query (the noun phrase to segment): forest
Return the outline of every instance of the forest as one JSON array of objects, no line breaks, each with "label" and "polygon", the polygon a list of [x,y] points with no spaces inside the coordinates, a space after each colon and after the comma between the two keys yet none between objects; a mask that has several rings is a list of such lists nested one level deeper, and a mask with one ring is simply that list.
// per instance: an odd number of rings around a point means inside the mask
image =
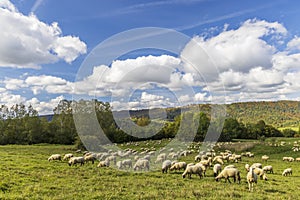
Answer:
[{"label": "forest", "polygon": [[[40,143],[59,144],[74,144],[78,146],[83,146],[77,132],[73,117],[73,113],[88,112],[82,108],[93,107],[102,130],[110,141],[114,143],[122,143],[130,141],[136,141],[145,140],[145,137],[138,137],[133,134],[128,134],[119,127],[120,123],[125,127],[127,120],[122,121],[118,124],[115,122],[112,109],[109,103],[96,100],[86,100],[74,101],[62,100],[53,110],[53,116],[50,121],[47,117],[39,116],[38,112],[31,106],[26,107],[24,104],[17,104],[11,107],[4,105],[0,106],[0,145],[11,144],[36,144]],[[241,119],[237,114],[233,114],[233,108],[238,109],[238,113],[245,109],[244,116],[248,106],[248,112],[256,113],[263,109],[255,104],[257,108],[253,109],[249,109],[253,103],[246,103],[246,108],[240,104],[229,105],[229,111],[226,118],[225,118],[219,141],[231,141],[234,139],[258,139],[263,140],[268,137],[299,137],[299,132],[290,128],[280,130],[272,124],[265,123],[264,118],[256,117],[256,121],[247,122],[245,119]],[[151,120],[149,116],[149,110],[135,111],[130,112],[130,120],[135,123],[138,127],[145,127],[137,134],[146,135],[154,131],[155,124],[159,124],[162,128],[146,139],[158,140],[165,138],[172,138],[176,136],[180,126],[184,136],[188,136],[192,125],[181,124],[182,112],[183,109],[177,108],[166,108],[167,119],[163,120]],[[197,121],[197,130],[193,141],[203,141],[207,132],[211,122],[209,105],[198,105],[201,107],[200,112],[193,115],[192,118]],[[280,114],[280,119],[289,115]],[[288,108],[275,108],[279,110],[285,109],[287,110],[292,109]],[[134,132],[140,130],[130,130]],[[150,124],[154,126],[146,126]]]}]

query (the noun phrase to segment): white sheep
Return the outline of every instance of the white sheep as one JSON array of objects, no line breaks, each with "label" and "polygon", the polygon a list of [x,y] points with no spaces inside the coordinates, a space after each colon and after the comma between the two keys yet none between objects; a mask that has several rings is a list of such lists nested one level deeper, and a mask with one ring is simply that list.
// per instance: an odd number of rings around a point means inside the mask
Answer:
[{"label": "white sheep", "polygon": [[170,169],[172,162],[169,160],[165,160],[162,164],[162,173],[167,173],[168,171],[168,169]]},{"label": "white sheep", "polygon": [[262,164],[260,163],[254,163],[250,166],[253,168],[261,168],[262,170]]},{"label": "white sheep", "polygon": [[249,188],[249,191],[253,191],[253,187],[254,183],[257,183],[257,175],[254,171],[253,168],[250,168],[248,173],[247,174],[247,180]]},{"label": "white sheep", "polygon": [[222,170],[222,166],[221,165],[217,163],[218,164],[215,164],[213,168],[214,176],[215,178]]},{"label": "white sheep", "polygon": [[74,157],[75,156],[71,153],[67,153],[69,154],[65,154],[63,158],[63,160],[66,160],[72,158],[70,157]]},{"label": "white sheep", "polygon": [[266,166],[264,166],[263,169],[266,173],[269,172],[273,174],[273,167],[270,165]]},{"label": "white sheep", "polygon": [[170,168],[170,171],[177,170],[179,170],[184,169],[184,171],[187,165],[187,163],[185,162],[178,162],[174,163]]},{"label": "white sheep", "polygon": [[[254,173],[257,174],[258,177],[259,175],[260,179],[267,180],[267,178],[266,174],[264,170],[260,168],[253,168]],[[249,168],[252,169],[252,168],[253,167]]]},{"label": "white sheep", "polygon": [[267,162],[269,158],[269,156],[265,155],[263,155],[261,159],[263,160],[261,161],[266,161]]},{"label": "white sheep", "polygon": [[290,168],[288,168],[284,170],[282,174],[282,176],[292,175],[292,169]]},{"label": "white sheep", "polygon": [[109,167],[110,163],[108,160],[103,160],[105,161],[100,161],[97,166],[98,167]]},{"label": "white sheep", "polygon": [[90,154],[86,156],[84,156],[84,159],[86,163],[91,162],[92,162],[93,165],[96,160],[96,158],[94,154]]},{"label": "white sheep", "polygon": [[294,160],[297,162],[300,162],[300,157],[298,157]]},{"label": "white sheep", "polygon": [[241,179],[240,177],[240,173],[238,169],[234,168],[224,168],[218,176],[216,177],[215,178],[216,181],[219,181],[219,179],[224,178],[225,178],[225,182],[227,182],[227,179],[229,183],[231,183],[229,179],[229,177],[233,177],[235,183],[237,179],[239,184]]},{"label": "white sheep", "polygon": [[245,167],[246,171],[249,172],[250,170],[250,165],[247,163],[246,162]]},{"label": "white sheep", "polygon": [[129,167],[127,168],[132,168],[132,160],[130,159],[126,159],[122,161],[121,162],[122,168],[125,167],[123,168]]},{"label": "white sheep", "polygon": [[52,155],[48,158],[48,160],[49,162],[55,160],[60,160],[61,162],[61,155],[59,154],[54,154]]},{"label": "white sheep", "polygon": [[68,162],[69,166],[75,165],[79,163],[80,163],[81,166],[84,165],[85,159],[84,161],[84,157],[71,157]]},{"label": "white sheep", "polygon": [[111,155],[111,156],[106,157],[105,160],[106,161],[110,162],[108,163],[112,162],[114,163],[115,166],[116,164],[116,156]]},{"label": "white sheep", "polygon": [[188,165],[182,175],[183,178],[187,177],[186,176],[187,174],[190,179],[191,177],[191,175],[194,174],[198,174],[201,180],[202,176],[202,168],[198,165],[189,165],[189,167]]},{"label": "white sheep", "polygon": [[134,171],[139,170],[140,170],[144,169],[145,171],[150,169],[150,164],[149,160],[145,159],[141,159],[137,160],[133,168]]}]

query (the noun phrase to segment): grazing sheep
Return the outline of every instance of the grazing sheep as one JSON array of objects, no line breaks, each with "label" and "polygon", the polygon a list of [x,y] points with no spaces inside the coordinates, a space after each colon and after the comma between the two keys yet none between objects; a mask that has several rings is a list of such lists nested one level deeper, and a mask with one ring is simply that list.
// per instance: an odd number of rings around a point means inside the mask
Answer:
[{"label": "grazing sheep", "polygon": [[282,161],[283,160],[284,161],[293,162],[294,160],[294,158],[292,157],[283,157]]},{"label": "grazing sheep", "polygon": [[231,183],[229,179],[229,177],[233,177],[235,183],[237,178],[239,184],[241,179],[240,177],[240,173],[238,169],[234,168],[224,168],[218,176],[216,177],[215,178],[216,181],[219,181],[219,179],[224,178],[225,178],[225,182],[227,182],[227,179],[229,183]]},{"label": "grazing sheep", "polygon": [[122,166],[122,168],[125,167],[123,168],[129,167],[127,168],[132,168],[132,160],[130,159],[126,159],[121,162]]},{"label": "grazing sheep", "polygon": [[174,163],[170,168],[170,171],[177,170],[185,169],[183,170],[185,170],[187,165],[186,162],[178,162]]},{"label": "grazing sheep", "polygon": [[63,160],[66,160],[72,158],[70,157],[74,157],[72,153],[67,153],[69,154],[65,154]]},{"label": "grazing sheep", "polygon": [[249,191],[253,191],[253,187],[254,183],[257,183],[257,174],[255,173],[254,172],[253,168],[250,168],[248,173],[247,174],[247,180],[249,188]]},{"label": "grazing sheep", "polygon": [[168,171],[168,169],[170,169],[172,162],[169,160],[165,160],[162,164],[162,173],[167,173]]},{"label": "grazing sheep", "polygon": [[215,164],[213,168],[214,176],[215,178],[222,170],[222,169],[221,165],[217,163],[218,164]]},{"label": "grazing sheep", "polygon": [[262,164],[260,163],[254,163],[250,166],[253,168],[261,168],[262,170]]},{"label": "grazing sheep", "polygon": [[270,165],[266,166],[264,166],[263,169],[266,173],[269,172],[273,174],[273,167]]},{"label": "grazing sheep", "polygon": [[290,168],[288,168],[284,170],[282,174],[282,176],[292,175],[292,169]]},{"label": "grazing sheep", "polygon": [[269,156],[265,155],[263,155],[261,159],[263,159],[261,160],[267,162],[269,158]]},{"label": "grazing sheep", "polygon": [[109,167],[110,163],[108,160],[103,160],[105,161],[100,161],[97,166],[98,167]]},{"label": "grazing sheep", "polygon": [[111,161],[115,164],[113,165],[116,165],[116,156],[110,155],[112,156],[108,156],[108,157],[104,159],[110,163]]},{"label": "grazing sheep", "polygon": [[90,155],[84,156],[84,159],[86,163],[91,162],[92,162],[93,165],[96,159],[96,157],[92,154],[88,154]]},{"label": "grazing sheep", "polygon": [[253,169],[254,173],[258,175],[257,176],[261,177],[260,178],[260,179],[267,180],[267,178],[266,174],[264,170],[260,168],[252,168],[252,167],[249,169]]},{"label": "grazing sheep", "polygon": [[68,162],[69,167],[70,166],[75,165],[79,163],[80,163],[81,166],[84,165],[85,159],[84,161],[84,157],[71,157]]},{"label": "grazing sheep", "polygon": [[198,165],[189,165],[189,167],[188,165],[182,175],[183,178],[187,177],[186,176],[187,174],[190,179],[191,177],[191,175],[194,174],[198,174],[201,180],[202,176],[202,168]]},{"label": "grazing sheep", "polygon": [[300,162],[300,157],[298,157],[294,160],[297,162]]},{"label": "grazing sheep", "polygon": [[139,170],[140,170],[144,169],[145,171],[150,169],[150,164],[149,160],[145,159],[140,159],[137,161],[136,162],[133,168],[134,171]]},{"label": "grazing sheep", "polygon": [[52,155],[48,158],[48,160],[49,162],[55,160],[60,160],[61,162],[61,155],[59,154],[54,154]]}]

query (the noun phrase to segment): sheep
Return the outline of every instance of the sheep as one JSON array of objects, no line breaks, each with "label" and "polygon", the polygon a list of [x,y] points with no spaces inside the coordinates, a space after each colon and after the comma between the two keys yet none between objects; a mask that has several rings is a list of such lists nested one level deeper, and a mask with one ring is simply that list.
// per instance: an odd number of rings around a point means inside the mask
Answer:
[{"label": "sheep", "polygon": [[60,160],[61,162],[61,155],[59,154],[54,154],[52,155],[48,158],[48,160],[49,162],[55,160]]},{"label": "sheep", "polygon": [[300,162],[300,157],[298,157],[294,160],[297,162]]},{"label": "sheep", "polygon": [[143,170],[141,169],[148,170],[150,169],[150,164],[149,160],[145,159],[140,159],[137,161],[136,162],[133,168],[134,171],[139,170]]},{"label": "sheep", "polygon": [[90,155],[84,156],[84,159],[86,163],[91,162],[92,162],[93,165],[96,159],[96,157],[92,154],[88,154]]},{"label": "sheep", "polygon": [[72,158],[70,157],[74,157],[72,153],[67,153],[69,154],[65,154],[63,158],[63,160],[66,160]]},{"label": "sheep", "polygon": [[229,179],[229,177],[233,177],[235,183],[237,178],[239,184],[241,179],[240,177],[240,173],[238,169],[234,168],[224,168],[218,176],[216,177],[215,178],[216,181],[219,181],[219,179],[224,178],[225,178],[225,182],[227,182],[227,179],[229,183],[231,183]]},{"label": "sheep", "polygon": [[253,186],[255,182],[257,185],[257,175],[254,171],[252,167],[248,170],[250,171],[247,173],[247,180],[249,188],[249,191],[253,191]]},{"label": "sheep", "polygon": [[108,160],[103,160],[105,161],[100,161],[97,166],[98,167],[109,167],[110,163]]},{"label": "sheep", "polygon": [[263,155],[261,159],[263,160],[261,161],[266,161],[267,162],[269,158],[269,156],[265,155]]},{"label": "sheep", "polygon": [[213,168],[214,176],[215,178],[222,170],[222,169],[221,165],[217,163],[218,164],[215,164]]},{"label": "sheep", "polygon": [[266,166],[264,166],[263,169],[266,173],[269,172],[273,174],[273,167],[270,165]]},{"label": "sheep", "polygon": [[217,156],[219,157],[215,157],[213,160],[213,162],[219,163],[219,164],[223,165],[224,163],[221,156]]},{"label": "sheep", "polygon": [[130,159],[126,159],[122,161],[121,160],[122,169],[123,167],[126,168],[124,167],[132,168],[132,160]]},{"label": "sheep", "polygon": [[206,172],[207,166],[206,166],[201,163],[197,163],[197,165],[199,165],[202,169],[203,176],[206,176]]},{"label": "sheep", "polygon": [[165,160],[162,164],[162,173],[167,173],[168,171],[168,169],[170,169],[172,162],[169,160]]},{"label": "sheep", "polygon": [[262,170],[262,164],[260,163],[254,163],[250,166],[253,168],[261,168]]},{"label": "sheep", "polygon": [[252,167],[249,169],[253,169],[254,173],[258,175],[257,176],[261,177],[260,178],[260,179],[267,180],[267,178],[266,174],[264,170],[260,168],[252,168]]},{"label": "sheep", "polygon": [[292,169],[290,168],[288,168],[284,170],[282,174],[282,176],[292,175]]},{"label": "sheep", "polygon": [[250,169],[250,165],[247,163],[246,162],[245,167],[245,168],[248,173]]},{"label": "sheep", "polygon": [[116,156],[111,155],[111,156],[106,157],[105,160],[111,162],[112,160],[115,166],[116,164]]},{"label": "sheep", "polygon": [[75,165],[78,163],[80,163],[81,166],[84,165],[85,159],[84,161],[84,157],[71,157],[68,162],[69,167],[70,166]]},{"label": "sheep", "polygon": [[186,162],[178,162],[174,163],[170,168],[170,171],[177,170],[185,169],[183,170],[185,170],[187,165]]},{"label": "sheep", "polygon": [[292,157],[283,157],[282,161],[283,160],[284,161],[293,162],[294,160],[294,158]]},{"label": "sheep", "polygon": [[182,175],[183,178],[187,177],[186,176],[187,174],[190,179],[191,177],[191,175],[194,174],[198,174],[201,180],[202,176],[202,168],[198,165],[190,165],[189,167],[188,165]]}]

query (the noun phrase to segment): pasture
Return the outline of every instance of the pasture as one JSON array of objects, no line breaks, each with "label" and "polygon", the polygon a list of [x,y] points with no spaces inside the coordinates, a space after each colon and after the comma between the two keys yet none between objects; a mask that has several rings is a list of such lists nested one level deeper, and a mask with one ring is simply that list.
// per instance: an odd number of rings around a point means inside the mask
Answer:
[{"label": "pasture", "polygon": [[[286,162],[282,161],[282,156],[300,157],[300,152],[293,152],[291,148],[295,139],[287,139],[285,146],[270,146],[271,143],[277,143],[285,138],[279,139],[269,139],[263,143],[253,142],[245,142],[230,144],[227,146],[237,153],[241,153],[245,151],[250,151],[255,154],[254,158],[243,157],[241,162],[237,163],[232,163],[240,170],[242,180],[240,184],[234,183],[225,183],[224,179],[217,183],[214,179],[212,169],[207,170],[206,177],[201,179],[193,174],[191,179],[185,178],[184,180],[181,175],[183,171],[179,172],[168,172],[168,174],[162,174],[161,171],[152,171],[145,173],[137,173],[122,171],[109,167],[107,168],[97,168],[97,161],[95,164],[87,163],[83,166],[68,166],[67,161],[56,161],[48,162],[47,159],[51,154],[58,153],[63,155],[66,153],[73,153],[76,155],[83,155],[75,152],[73,146],[53,145],[31,145],[33,146],[14,145],[0,146],[0,157],[1,161],[0,168],[0,199],[201,199],[299,199],[300,191],[300,162]],[[274,174],[267,174],[268,181],[258,180],[258,184],[254,186],[254,192],[249,192],[246,180],[246,171],[243,166],[247,163],[251,164],[255,162],[260,162],[264,165],[272,165],[274,169]],[[140,142],[139,145],[121,145],[119,147],[137,149],[144,148],[149,145],[158,148],[164,145],[163,142],[157,146],[154,140],[149,142]],[[185,157],[180,157],[179,161],[193,162],[197,151]],[[281,174],[284,169],[290,167],[293,169],[293,176],[283,177]],[[266,164],[261,161],[261,156],[265,154],[271,156]],[[220,149],[216,149],[216,154]]]}]

